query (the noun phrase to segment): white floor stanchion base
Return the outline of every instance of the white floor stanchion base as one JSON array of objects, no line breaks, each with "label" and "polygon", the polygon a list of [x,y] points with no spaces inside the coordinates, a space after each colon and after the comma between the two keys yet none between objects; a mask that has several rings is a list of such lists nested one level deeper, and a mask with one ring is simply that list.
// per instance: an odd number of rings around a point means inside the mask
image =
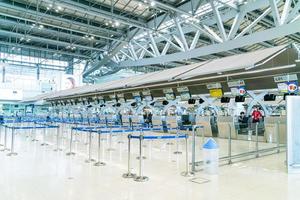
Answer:
[{"label": "white floor stanchion base", "polygon": [[136,174],[129,172],[124,174],[121,176],[124,178],[135,178],[136,176]]},{"label": "white floor stanchion base", "polygon": [[117,149],[113,148],[108,148],[107,151],[115,151]]},{"label": "white floor stanchion base", "polygon": [[4,151],[2,152],[6,151],[10,151],[10,149],[6,148],[2,149],[0,151]]},{"label": "white floor stanchion base", "polygon": [[[144,160],[148,158],[146,156],[142,156],[143,161]],[[140,156],[136,157],[137,160],[141,159],[140,158]]]},{"label": "white floor stanchion base", "polygon": [[65,154],[68,156],[72,156],[71,155],[73,156],[77,153],[73,152],[69,152]]},{"label": "white floor stanchion base", "polygon": [[176,155],[181,154],[183,153],[179,151],[175,151],[175,152],[172,153],[174,154],[178,154]]},{"label": "white floor stanchion base", "polygon": [[14,152],[10,152],[12,153],[8,153],[7,156],[17,156],[18,154]]},{"label": "white floor stanchion base", "polygon": [[57,148],[57,149],[52,150],[58,152],[61,151],[63,150],[61,148]]},{"label": "white floor stanchion base", "polygon": [[85,163],[89,163],[97,161],[94,159],[87,159],[86,158]]},{"label": "white floor stanchion base", "polygon": [[48,146],[50,144],[46,143],[42,143],[41,146]]},{"label": "white floor stanchion base", "polygon": [[30,141],[35,142],[40,141],[36,139],[33,139]]},{"label": "white floor stanchion base", "polygon": [[134,179],[134,181],[139,182],[144,182],[149,180],[149,178],[145,176],[136,176]]},{"label": "white floor stanchion base", "polygon": [[191,177],[195,176],[195,173],[193,172],[182,172],[181,175],[185,177]]},{"label": "white floor stanchion base", "polygon": [[93,165],[96,166],[105,166],[107,164],[103,162],[98,161],[100,162],[97,162]]},{"label": "white floor stanchion base", "polygon": [[171,142],[167,142],[169,143],[166,143],[166,145],[173,145],[175,144]]}]

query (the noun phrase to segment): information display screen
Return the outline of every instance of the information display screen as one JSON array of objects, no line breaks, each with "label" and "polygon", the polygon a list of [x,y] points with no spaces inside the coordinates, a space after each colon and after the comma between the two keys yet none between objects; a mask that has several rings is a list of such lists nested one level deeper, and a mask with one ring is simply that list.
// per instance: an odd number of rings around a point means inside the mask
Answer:
[{"label": "information display screen", "polygon": [[190,99],[191,97],[190,92],[182,92],[180,95],[182,101],[185,101]]},{"label": "information display screen", "polygon": [[167,100],[174,100],[176,98],[174,93],[169,93],[165,94]]}]

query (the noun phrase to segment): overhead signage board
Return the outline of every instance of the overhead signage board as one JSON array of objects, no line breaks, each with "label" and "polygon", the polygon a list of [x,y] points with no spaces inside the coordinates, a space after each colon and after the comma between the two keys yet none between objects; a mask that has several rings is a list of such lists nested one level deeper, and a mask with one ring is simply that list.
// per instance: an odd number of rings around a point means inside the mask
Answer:
[{"label": "overhead signage board", "polygon": [[189,91],[188,87],[178,87],[177,90],[179,93],[188,92],[189,92]]},{"label": "overhead signage board", "polygon": [[244,80],[237,80],[233,81],[229,81],[228,83],[228,87],[233,88],[231,87],[236,87],[245,86],[245,84]]},{"label": "overhead signage board", "polygon": [[211,83],[206,85],[208,87],[206,88],[210,90],[213,89],[218,89],[222,88],[221,83],[217,83],[219,82],[215,83]]},{"label": "overhead signage board", "polygon": [[132,95],[133,97],[140,96],[140,92],[133,92]]},{"label": "overhead signage board", "polygon": [[212,97],[219,98],[223,96],[223,92],[222,89],[210,89],[209,92],[210,92],[210,96]]},{"label": "overhead signage board", "polygon": [[298,91],[298,81],[291,81],[287,83],[288,92],[291,93],[297,93]]},{"label": "overhead signage board", "polygon": [[286,82],[282,82],[284,83],[278,83],[277,86],[279,92],[282,93],[287,93],[288,91],[288,86]]},{"label": "overhead signage board", "polygon": [[142,91],[143,96],[150,96],[151,94],[150,90],[146,90]]},{"label": "overhead signage board", "polygon": [[244,96],[247,92],[245,87],[243,86],[239,87],[234,87],[230,88],[231,92],[232,95],[237,96]]},{"label": "overhead signage board", "polygon": [[290,75],[286,75],[278,76],[274,77],[274,81],[277,83],[283,82],[296,81],[298,80],[298,78],[296,74],[288,74]]},{"label": "overhead signage board", "polygon": [[169,94],[174,93],[172,88],[166,88],[164,89],[163,90],[164,95],[165,94]]}]

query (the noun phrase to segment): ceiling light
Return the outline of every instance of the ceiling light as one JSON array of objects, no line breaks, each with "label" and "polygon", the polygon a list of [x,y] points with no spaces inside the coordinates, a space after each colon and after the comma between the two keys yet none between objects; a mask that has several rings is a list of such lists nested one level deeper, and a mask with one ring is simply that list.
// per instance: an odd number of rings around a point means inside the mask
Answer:
[{"label": "ceiling light", "polygon": [[29,37],[26,41],[26,42],[30,42],[31,40]]},{"label": "ceiling light", "polygon": [[58,13],[60,11],[56,9],[54,9],[56,10],[54,11]]},{"label": "ceiling light", "polygon": [[48,8],[47,6],[47,10],[50,10],[49,6]]},{"label": "ceiling light", "polygon": [[108,26],[108,23],[106,21],[105,25]]},{"label": "ceiling light", "polygon": [[92,39],[94,39],[94,36],[89,37]]},{"label": "ceiling light", "polygon": [[50,9],[52,7],[54,6],[51,4],[49,4]]},{"label": "ceiling light", "polygon": [[118,22],[117,20],[115,23],[116,26],[119,26],[120,24],[119,20]]},{"label": "ceiling light", "polygon": [[61,6],[57,6],[58,11],[59,10],[62,10],[62,7]]},{"label": "ceiling light", "polygon": [[142,3],[138,3],[138,6],[141,7],[142,7]]},{"label": "ceiling light", "polygon": [[24,39],[24,37],[22,37],[21,36],[20,41],[23,41]]},{"label": "ceiling light", "polygon": [[150,6],[154,7],[156,4],[154,1],[151,1],[150,4]]}]

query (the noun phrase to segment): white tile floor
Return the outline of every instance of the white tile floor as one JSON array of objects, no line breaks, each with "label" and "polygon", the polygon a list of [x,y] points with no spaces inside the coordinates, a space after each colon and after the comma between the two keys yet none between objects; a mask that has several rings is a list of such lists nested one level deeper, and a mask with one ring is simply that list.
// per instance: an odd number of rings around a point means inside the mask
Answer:
[{"label": "white tile floor", "polygon": [[[54,145],[46,146],[40,146],[40,142],[32,142],[30,138],[25,138],[25,133],[19,132],[16,138],[16,150],[19,154],[14,157],[8,157],[5,152],[0,152],[0,199],[7,200],[93,200],[97,199],[118,200],[164,200],[168,199],[177,200],[249,200],[258,199],[269,200],[298,200],[300,195],[300,175],[287,175],[284,162],[286,153],[282,153],[221,167],[218,175],[207,175],[202,172],[196,173],[195,182],[205,182],[201,184],[191,182],[191,178],[182,177],[180,173],[185,170],[184,155],[173,155],[176,145],[169,146],[162,142],[146,142],[145,153],[146,159],[144,163],[144,175],[149,176],[149,181],[142,183],[136,182],[131,179],[125,179],[120,176],[127,170],[127,144],[118,144],[119,137],[114,137],[113,144],[115,151],[105,151],[109,146],[109,141],[102,141],[102,156],[107,165],[103,167],[96,167],[91,164],[85,163],[87,146],[79,142],[75,143],[74,150],[77,154],[69,157],[64,154],[68,151],[54,152],[55,137],[47,137],[47,141]],[[233,141],[233,153],[255,149],[255,143],[246,141]],[[135,159],[138,151],[137,141],[135,141],[132,148],[134,153],[132,165],[133,171],[137,172],[138,160]],[[226,155],[227,149],[227,140],[218,140],[221,147],[221,155]],[[96,138],[94,138],[93,158],[96,158]],[[260,144],[260,148],[275,146],[272,144]],[[183,150],[183,142],[180,142],[180,150]],[[201,160],[201,150],[197,156]],[[201,141],[197,141],[198,149]],[[125,137],[121,138],[126,141]]]}]

